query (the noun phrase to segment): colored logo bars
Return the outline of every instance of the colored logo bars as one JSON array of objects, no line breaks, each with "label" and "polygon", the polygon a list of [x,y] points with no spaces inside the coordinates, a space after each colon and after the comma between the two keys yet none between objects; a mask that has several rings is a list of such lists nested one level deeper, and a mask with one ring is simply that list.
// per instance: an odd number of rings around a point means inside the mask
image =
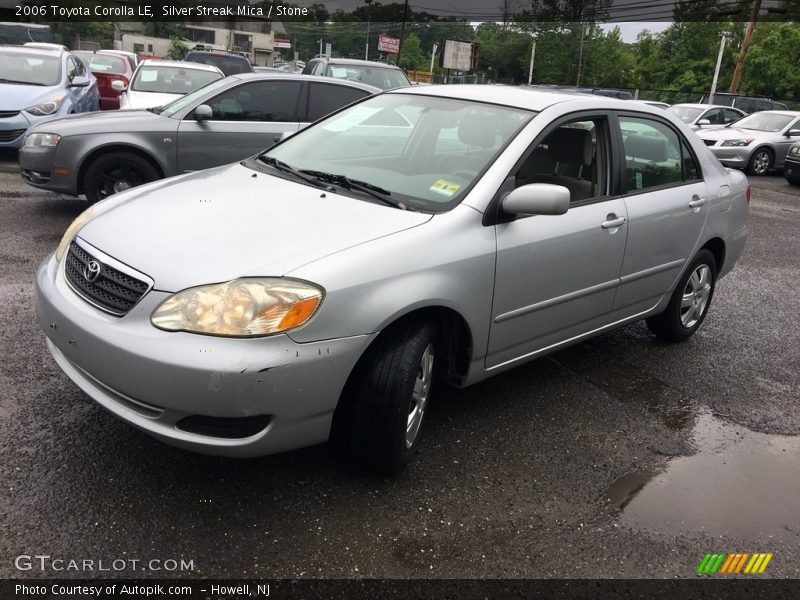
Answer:
[{"label": "colored logo bars", "polygon": [[697,574],[757,574],[764,573],[773,556],[773,553],[712,553],[706,553],[696,571]]}]

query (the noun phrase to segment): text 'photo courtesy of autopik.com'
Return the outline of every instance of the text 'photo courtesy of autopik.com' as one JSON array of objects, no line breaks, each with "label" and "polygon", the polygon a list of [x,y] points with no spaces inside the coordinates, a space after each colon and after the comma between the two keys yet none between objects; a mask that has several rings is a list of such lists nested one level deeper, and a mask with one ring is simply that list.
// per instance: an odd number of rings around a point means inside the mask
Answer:
[{"label": "text 'photo courtesy of autopik.com'", "polygon": [[800,43],[800,1],[794,0],[41,0],[0,1],[0,600],[325,598],[330,599],[792,598],[800,596]]}]

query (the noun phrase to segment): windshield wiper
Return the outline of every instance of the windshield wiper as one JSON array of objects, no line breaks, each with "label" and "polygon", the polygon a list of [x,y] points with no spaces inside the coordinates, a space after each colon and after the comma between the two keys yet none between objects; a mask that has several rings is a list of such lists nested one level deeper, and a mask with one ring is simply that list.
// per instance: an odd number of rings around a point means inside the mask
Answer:
[{"label": "windshield wiper", "polygon": [[319,181],[311,177],[307,177],[304,172],[296,169],[290,165],[271,156],[264,155],[260,155],[256,157],[258,161],[268,165],[282,172],[290,173],[299,179],[315,187],[320,188],[322,187]]},{"label": "windshield wiper", "polygon": [[163,106],[159,106],[157,107],[151,107],[146,109],[146,110],[155,114],[159,114],[163,112],[164,108]]},{"label": "windshield wiper", "polygon": [[0,83],[12,84],[31,85],[41,86],[45,86],[45,84],[36,82],[31,82],[16,80],[12,80],[8,79],[0,78]]},{"label": "windshield wiper", "polygon": [[351,179],[343,175],[305,169],[300,171],[306,175],[310,175],[322,181],[326,181],[340,186],[345,189],[359,191],[379,200],[385,204],[405,210],[410,210],[404,203],[391,197],[391,192],[380,187],[363,181]]}]

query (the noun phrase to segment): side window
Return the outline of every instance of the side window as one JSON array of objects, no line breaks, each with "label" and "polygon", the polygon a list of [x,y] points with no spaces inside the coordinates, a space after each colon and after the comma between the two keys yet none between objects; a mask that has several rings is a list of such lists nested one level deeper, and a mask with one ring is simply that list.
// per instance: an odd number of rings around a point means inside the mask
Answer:
[{"label": "side window", "polygon": [[234,121],[288,122],[298,121],[296,113],[302,82],[288,81],[261,81],[235,87],[220,94],[207,103],[212,109],[213,120]]},{"label": "side window", "polygon": [[736,111],[728,109],[725,109],[724,112],[725,116],[724,117],[724,122],[727,124],[735,121],[743,117],[742,115]]},{"label": "side window", "polygon": [[74,57],[69,57],[67,61],[67,79],[71,82],[79,73],[79,69],[78,65],[80,61],[77,61]]},{"label": "side window", "polygon": [[324,75],[324,63],[321,61],[316,61],[312,66],[311,75],[322,76]]},{"label": "side window", "polygon": [[515,187],[535,183],[551,183],[569,188],[572,203],[580,202],[608,195],[608,181],[605,175],[608,171],[607,120],[599,117],[595,119],[585,119],[567,122],[548,134],[544,139],[535,142],[524,161],[512,175],[515,179]]},{"label": "side window", "polygon": [[368,95],[368,93],[359,89],[336,85],[317,83],[311,83],[309,92],[307,121],[312,122],[317,120],[331,113]]},{"label": "side window", "polygon": [[686,181],[703,179],[702,178],[700,169],[697,163],[685,140],[681,140],[681,148],[683,171],[682,178]]},{"label": "side window", "polygon": [[711,124],[716,125],[720,125],[724,123],[723,116],[723,109],[713,109],[706,112],[702,118],[709,120]]},{"label": "side window", "polygon": [[634,117],[621,116],[619,120],[622,132],[626,165],[626,177],[627,191],[631,192],[656,187],[680,183],[684,180],[684,170],[682,142],[677,133],[665,124],[651,119]]}]

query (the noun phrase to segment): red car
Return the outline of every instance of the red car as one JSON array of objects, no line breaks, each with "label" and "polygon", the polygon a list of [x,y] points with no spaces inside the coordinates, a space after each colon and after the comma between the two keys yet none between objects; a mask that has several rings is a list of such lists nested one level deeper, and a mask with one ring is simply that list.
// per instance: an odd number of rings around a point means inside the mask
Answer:
[{"label": "red car", "polygon": [[91,71],[97,80],[98,88],[101,96],[100,105],[100,110],[114,110],[119,109],[120,103],[119,98],[120,92],[115,91],[112,87],[112,82],[118,80],[123,82],[126,88],[133,74],[133,69],[129,60],[124,56],[102,51],[75,51],[74,54],[78,56]]}]

